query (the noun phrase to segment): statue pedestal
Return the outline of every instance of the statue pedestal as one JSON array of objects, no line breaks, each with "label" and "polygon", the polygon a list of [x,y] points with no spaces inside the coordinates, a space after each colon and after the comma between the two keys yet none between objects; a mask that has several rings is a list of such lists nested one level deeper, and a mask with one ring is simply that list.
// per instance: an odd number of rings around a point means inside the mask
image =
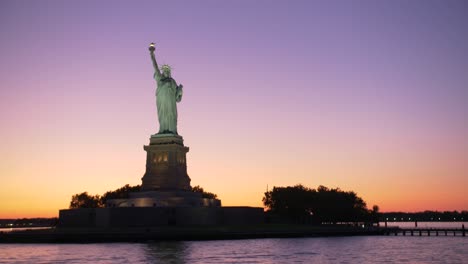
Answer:
[{"label": "statue pedestal", "polygon": [[146,166],[146,171],[142,179],[141,191],[178,191],[182,190],[189,191],[191,190],[190,183],[190,179],[187,173],[186,158],[186,154],[189,150],[189,148],[183,145],[183,139],[181,136],[170,134],[159,134],[151,136],[149,145],[143,147],[147,153]]},{"label": "statue pedestal", "polygon": [[202,198],[202,194],[192,192],[190,184],[190,179],[187,173],[186,158],[186,154],[190,149],[183,144],[183,137],[172,134],[157,134],[150,137],[150,145],[144,146],[144,150],[147,152],[146,167],[146,171],[142,179],[141,192],[129,193],[129,198],[121,199],[112,199],[107,201],[106,207],[221,207],[221,201],[217,199],[212,199]]},{"label": "statue pedestal", "polygon": [[129,198],[125,199],[112,199],[107,202],[106,207],[221,207],[221,202],[217,199],[202,198],[201,193],[197,193],[190,191],[142,191],[138,192],[130,193]]}]

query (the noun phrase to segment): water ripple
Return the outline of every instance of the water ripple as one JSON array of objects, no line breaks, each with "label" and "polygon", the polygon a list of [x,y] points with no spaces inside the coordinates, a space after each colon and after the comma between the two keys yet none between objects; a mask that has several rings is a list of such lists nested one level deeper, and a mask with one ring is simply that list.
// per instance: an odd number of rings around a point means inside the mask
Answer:
[{"label": "water ripple", "polygon": [[0,263],[32,263],[36,264],[49,263],[152,263],[319,263],[462,263],[468,259],[468,240],[463,237],[410,237],[377,236],[373,237],[300,238],[286,239],[260,239],[238,240],[169,242],[137,243],[76,244],[0,244]]}]

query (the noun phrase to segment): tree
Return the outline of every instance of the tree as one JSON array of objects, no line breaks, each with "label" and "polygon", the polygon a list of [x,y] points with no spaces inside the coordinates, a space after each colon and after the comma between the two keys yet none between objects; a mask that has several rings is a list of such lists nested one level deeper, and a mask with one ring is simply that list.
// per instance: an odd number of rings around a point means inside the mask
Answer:
[{"label": "tree", "polygon": [[266,192],[264,197],[262,200],[264,204],[268,209],[281,215],[285,215],[297,218],[310,215],[312,207],[314,196],[316,191],[300,185],[295,186],[281,187],[273,187],[273,191]]},{"label": "tree", "polygon": [[204,191],[204,189],[198,185],[193,187],[192,186],[192,191],[195,192],[200,193],[202,194],[202,198],[215,199],[217,199],[217,195],[216,194]]},{"label": "tree", "polygon": [[379,209],[380,211],[379,206],[375,205],[372,208],[371,212],[370,210],[371,220],[373,223],[377,223],[379,222],[380,214]]},{"label": "tree", "polygon": [[363,199],[359,197],[353,191],[347,192],[343,191],[338,188],[334,189],[330,189],[324,186],[319,186],[317,190],[305,187],[301,185],[297,185],[292,187],[274,187],[272,191],[266,192],[262,202],[268,210],[276,214],[289,217],[297,220],[304,219],[304,217],[312,217],[313,221],[320,222],[346,222],[367,221],[370,214]]},{"label": "tree", "polygon": [[[69,209],[81,208],[91,208],[104,207],[109,199],[124,199],[129,198],[129,193],[134,192],[140,192],[140,185],[132,186],[127,184],[113,191],[108,191],[101,196],[99,195],[90,195],[86,192],[81,193],[73,195],[70,204]],[[192,192],[197,192],[202,194],[202,198],[217,199],[217,195],[213,193],[207,192],[201,187],[198,185],[192,188]]]},{"label": "tree", "polygon": [[129,193],[132,192],[136,192],[140,191],[140,185],[132,186],[131,187],[128,183],[126,185],[113,191],[108,191],[103,195],[101,196],[100,201],[102,205],[106,205],[107,200],[112,199],[124,199],[129,197]]},{"label": "tree", "polygon": [[82,193],[73,195],[70,204],[69,208],[71,209],[80,208],[93,208],[102,207],[102,205],[100,201],[100,196],[98,195],[93,195],[95,196],[89,195],[86,191]]}]

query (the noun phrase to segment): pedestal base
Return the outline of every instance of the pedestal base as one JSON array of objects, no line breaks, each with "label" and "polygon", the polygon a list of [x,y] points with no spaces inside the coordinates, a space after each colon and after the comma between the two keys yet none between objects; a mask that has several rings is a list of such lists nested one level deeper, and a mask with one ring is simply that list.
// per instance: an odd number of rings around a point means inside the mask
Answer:
[{"label": "pedestal base", "polygon": [[202,198],[201,194],[189,191],[143,191],[141,192],[130,193],[129,198],[125,199],[112,199],[107,201],[106,207],[221,207],[221,201],[217,199]]},{"label": "pedestal base", "polygon": [[189,148],[183,145],[183,137],[173,134],[158,134],[151,136],[149,146],[144,146],[144,150],[147,152],[146,171],[142,179],[141,192],[130,193],[129,198],[123,199],[111,199],[106,202],[106,207],[112,208],[115,207],[221,207],[221,201],[217,199],[212,199],[202,198],[201,193],[193,192],[190,185],[190,179],[187,174],[186,157]]},{"label": "pedestal base", "polygon": [[[122,207],[116,208],[91,208],[69,209],[60,210],[59,215],[59,228],[91,228],[92,232],[96,232],[96,230],[109,230],[106,228],[119,228],[114,230],[125,232],[139,228],[143,228],[144,233],[148,232],[147,228],[164,228],[168,226],[214,226],[225,225],[223,226],[235,225],[237,234],[239,225],[261,225],[264,221],[264,215],[263,208],[243,207]],[[183,238],[185,229],[178,230],[173,228],[171,232],[179,233]],[[206,231],[202,229],[198,229],[195,231],[203,237]],[[73,234],[79,235],[74,229]],[[120,236],[114,236],[117,240]]]}]

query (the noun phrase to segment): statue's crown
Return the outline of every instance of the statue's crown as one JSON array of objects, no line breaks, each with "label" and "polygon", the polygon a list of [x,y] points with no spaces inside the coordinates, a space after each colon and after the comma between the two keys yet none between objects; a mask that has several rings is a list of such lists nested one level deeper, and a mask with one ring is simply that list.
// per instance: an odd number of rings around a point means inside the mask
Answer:
[{"label": "statue's crown", "polygon": [[161,66],[161,70],[164,71],[166,70],[171,71],[171,67],[167,64],[165,64]]}]

